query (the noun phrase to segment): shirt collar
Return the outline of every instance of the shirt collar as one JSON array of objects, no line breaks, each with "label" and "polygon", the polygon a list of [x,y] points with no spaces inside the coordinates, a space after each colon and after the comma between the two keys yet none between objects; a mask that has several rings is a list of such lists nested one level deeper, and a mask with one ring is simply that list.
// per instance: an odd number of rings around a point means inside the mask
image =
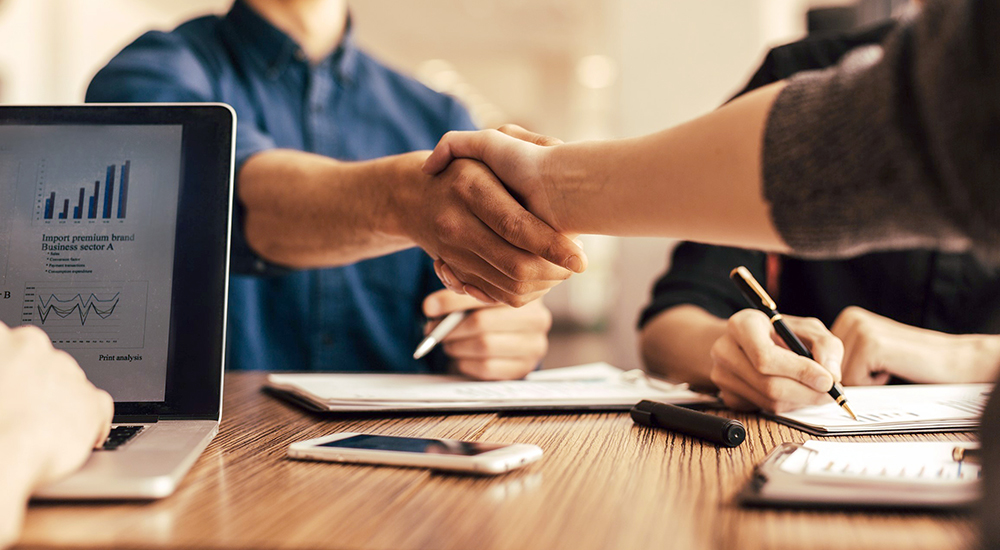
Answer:
[{"label": "shirt collar", "polygon": [[[289,36],[273,25],[242,0],[236,0],[225,18],[246,46],[251,58],[258,64],[268,78],[274,80],[280,77],[291,63],[296,62],[307,66],[308,62],[298,44]],[[354,37],[352,19],[349,13],[345,30],[338,48],[316,66],[330,66],[340,79],[344,82],[350,83],[354,81],[359,61],[359,53]]]}]

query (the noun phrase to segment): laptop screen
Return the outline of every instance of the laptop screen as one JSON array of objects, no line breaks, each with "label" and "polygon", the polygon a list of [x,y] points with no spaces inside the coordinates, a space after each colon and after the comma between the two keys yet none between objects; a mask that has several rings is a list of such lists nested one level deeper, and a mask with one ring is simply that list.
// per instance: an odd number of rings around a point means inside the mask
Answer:
[{"label": "laptop screen", "polygon": [[[215,313],[224,301],[224,292],[206,292],[206,286],[216,286],[226,266],[225,247],[200,257],[202,273],[193,269],[183,250],[205,248],[194,243],[199,236],[227,242],[229,206],[211,186],[227,188],[229,181],[220,177],[229,166],[231,151],[191,109],[160,107],[71,107],[63,108],[21,108],[20,119],[1,120],[8,110],[0,111],[0,321],[12,326],[33,324],[45,330],[54,346],[74,356],[94,384],[108,391],[118,403],[160,405],[145,412],[170,410],[170,402],[191,401],[182,386],[199,378],[177,362],[187,348],[213,350],[222,344],[204,339],[217,336],[218,328],[199,334],[187,333],[200,327],[183,322],[185,307],[191,316],[201,299],[201,314]],[[209,356],[204,365],[189,368],[212,369]],[[210,213],[198,202],[217,205]],[[221,370],[221,356],[213,368]]]},{"label": "laptop screen", "polygon": [[55,346],[73,354],[91,381],[120,401],[163,401],[165,397],[168,333],[181,157],[182,125],[96,126],[38,126],[0,125],[0,181],[6,182],[0,190],[0,288],[6,289],[0,299],[0,318],[9,325],[37,325],[45,330]]}]

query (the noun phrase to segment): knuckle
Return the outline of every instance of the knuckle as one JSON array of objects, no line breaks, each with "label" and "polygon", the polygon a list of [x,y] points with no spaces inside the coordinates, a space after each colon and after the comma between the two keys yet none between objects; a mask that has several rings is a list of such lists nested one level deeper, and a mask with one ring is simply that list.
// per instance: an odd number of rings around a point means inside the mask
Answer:
[{"label": "knuckle", "polygon": [[727,337],[723,337],[716,340],[710,349],[710,357],[712,360],[713,364],[716,368],[712,368],[714,373],[715,369],[719,366],[726,363],[727,352],[729,348]]},{"label": "knuckle", "polygon": [[786,393],[783,384],[780,383],[780,380],[774,377],[769,377],[763,382],[762,389],[762,394],[770,400],[777,402],[784,400]]},{"label": "knuckle", "polygon": [[443,242],[455,242],[462,237],[462,225],[459,219],[450,212],[443,212],[435,217],[433,221],[435,231]]},{"label": "knuckle", "polygon": [[519,240],[522,236],[524,232],[525,221],[522,214],[508,211],[501,214],[497,221],[497,230],[500,235],[509,241],[514,240]]},{"label": "knuckle", "polygon": [[[26,325],[13,330],[20,340],[27,344],[41,346],[46,349],[52,346],[45,332],[39,327],[32,325]],[[47,344],[47,346],[43,346],[43,342]]]},{"label": "knuckle", "polygon": [[523,292],[515,295],[510,296],[507,302],[511,307],[517,308],[521,308],[532,302],[531,297],[523,295]]},{"label": "knuckle", "polygon": [[531,280],[534,278],[535,272],[534,268],[527,262],[514,260],[510,263],[509,270],[510,276],[517,281],[523,282]]},{"label": "knuckle", "polygon": [[482,310],[475,310],[474,312],[467,316],[463,323],[468,329],[474,333],[481,333],[484,329],[485,323]]},{"label": "knuckle", "polygon": [[717,365],[713,364],[709,374],[709,378],[715,386],[720,388],[724,386],[726,381],[723,370]]},{"label": "knuckle", "polygon": [[509,280],[504,283],[502,290],[511,295],[506,298],[516,299],[518,304],[516,307],[520,307],[530,303],[530,296],[534,291],[533,285],[527,281]]},{"label": "knuckle", "polygon": [[743,309],[730,316],[727,322],[727,328],[730,333],[734,333],[741,332],[749,323],[753,322],[755,315],[760,313],[752,309]]}]

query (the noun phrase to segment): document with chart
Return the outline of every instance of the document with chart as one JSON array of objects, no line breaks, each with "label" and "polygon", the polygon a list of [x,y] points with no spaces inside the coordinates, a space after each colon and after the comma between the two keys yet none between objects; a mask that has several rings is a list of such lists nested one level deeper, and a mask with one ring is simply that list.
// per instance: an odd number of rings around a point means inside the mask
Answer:
[{"label": "document with chart", "polygon": [[817,435],[848,435],[963,431],[975,429],[992,389],[992,384],[939,384],[935,385],[902,385],[849,387],[844,391],[859,420],[854,420],[840,407],[831,400],[829,404],[803,408],[787,413],[772,415],[775,420]]},{"label": "document with chart", "polygon": [[109,390],[118,401],[159,401],[164,399],[176,217],[181,166],[182,126],[136,125],[108,126],[0,126],[0,320],[11,326],[30,324],[44,329],[56,347],[67,351],[76,358],[94,383]]}]

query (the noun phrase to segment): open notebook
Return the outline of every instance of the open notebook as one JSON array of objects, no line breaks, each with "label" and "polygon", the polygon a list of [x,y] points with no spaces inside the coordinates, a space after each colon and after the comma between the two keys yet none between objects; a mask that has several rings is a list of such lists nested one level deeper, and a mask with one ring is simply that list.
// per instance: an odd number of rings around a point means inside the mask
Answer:
[{"label": "open notebook", "polygon": [[858,415],[858,421],[854,420],[833,401],[824,405],[803,408],[791,412],[769,416],[780,422],[819,436],[961,431],[974,430],[977,426],[993,384],[941,384],[937,385],[904,385],[849,387],[844,391],[853,411]]},{"label": "open notebook", "polygon": [[623,371],[605,363],[593,364],[532,372],[524,380],[506,381],[475,381],[459,376],[435,375],[313,373],[272,374],[267,377],[266,388],[313,410],[332,412],[439,412],[519,410],[626,410],[639,401],[647,399],[679,404],[716,403],[716,398],[691,391],[684,385],[675,385],[651,378],[640,371]]},{"label": "open notebook", "polygon": [[819,507],[853,507],[951,508],[968,506],[978,499],[980,492],[980,466],[971,462],[954,462],[952,452],[956,446],[971,447],[976,445],[968,442],[838,442],[810,440],[802,444],[787,443],[775,448],[755,470],[754,477],[738,498],[743,504]]}]

